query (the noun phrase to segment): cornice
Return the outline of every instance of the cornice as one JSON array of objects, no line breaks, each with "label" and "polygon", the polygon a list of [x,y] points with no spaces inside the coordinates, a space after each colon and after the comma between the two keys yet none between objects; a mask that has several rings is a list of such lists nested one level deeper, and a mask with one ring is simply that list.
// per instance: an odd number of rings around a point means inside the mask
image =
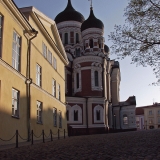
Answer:
[{"label": "cornice", "polygon": [[103,58],[96,56],[81,56],[83,57],[79,57],[73,60],[73,66],[78,63],[89,62],[97,62],[102,64],[103,62]]},{"label": "cornice", "polygon": [[32,33],[32,27],[29,23],[28,21],[19,10],[15,3],[13,1],[9,0],[2,0],[3,4],[4,2],[5,4],[14,15],[18,20],[24,28],[29,34],[31,36],[35,35]]}]

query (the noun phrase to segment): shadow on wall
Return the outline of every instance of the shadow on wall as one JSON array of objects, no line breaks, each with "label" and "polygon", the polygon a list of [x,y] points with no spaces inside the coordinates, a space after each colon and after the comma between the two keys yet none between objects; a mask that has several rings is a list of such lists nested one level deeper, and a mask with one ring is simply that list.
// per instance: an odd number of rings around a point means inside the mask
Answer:
[{"label": "shadow on wall", "polygon": [[[20,97],[19,102],[19,107],[14,106],[13,108],[12,104],[12,100],[11,99],[10,105],[2,106],[0,108],[0,145],[4,145],[9,144],[16,143],[16,130],[18,130],[19,137],[18,141],[21,142],[25,142],[30,138],[31,140],[31,132],[33,129],[34,136],[34,140],[42,140],[43,136],[43,129],[45,134],[45,139],[50,138],[50,134],[52,133],[53,138],[58,136],[58,129],[59,131],[59,136],[64,136],[64,128],[66,137],[68,135],[67,130],[66,113],[61,112],[61,115],[58,109],[57,108],[57,113],[56,115],[53,111],[53,107],[49,106],[47,108],[43,102],[43,104],[42,108],[39,108],[35,101],[35,106],[32,106],[31,111],[31,117],[30,121],[28,120],[27,113],[27,103],[26,97]],[[28,134],[28,129],[30,126],[30,134]],[[3,100],[2,98],[1,101]]]}]

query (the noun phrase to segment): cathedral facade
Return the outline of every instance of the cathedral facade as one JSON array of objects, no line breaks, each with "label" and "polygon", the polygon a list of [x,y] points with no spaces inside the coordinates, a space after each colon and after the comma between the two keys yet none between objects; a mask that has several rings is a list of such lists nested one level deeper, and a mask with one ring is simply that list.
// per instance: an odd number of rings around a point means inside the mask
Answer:
[{"label": "cathedral facade", "polygon": [[65,9],[55,17],[55,21],[63,44],[69,61],[69,65],[65,69],[65,80],[66,107],[67,109],[66,114],[69,134],[75,135],[88,134],[103,133],[110,130],[132,130],[136,128],[135,121],[135,109],[136,103],[135,96],[131,96],[125,102],[120,102],[119,93],[120,79],[121,81],[119,61],[109,59],[109,47],[105,43],[104,36],[104,25],[102,21],[95,17],[92,5],[90,9],[90,14],[87,20],[85,20],[84,16],[80,13],[75,10],[71,4],[71,0],[68,0],[68,3]]}]

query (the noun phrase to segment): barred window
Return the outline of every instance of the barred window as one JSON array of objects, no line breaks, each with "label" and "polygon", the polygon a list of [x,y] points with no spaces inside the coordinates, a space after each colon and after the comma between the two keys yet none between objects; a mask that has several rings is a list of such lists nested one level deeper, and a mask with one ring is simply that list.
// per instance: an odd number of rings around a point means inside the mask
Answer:
[{"label": "barred window", "polygon": [[12,116],[15,117],[19,117],[19,96],[20,94],[18,90],[12,88]]},{"label": "barred window", "polygon": [[12,67],[16,69],[18,71],[20,71],[20,51],[21,45],[20,47],[21,43],[21,39],[19,35],[14,31],[13,33],[13,37],[12,52]]},{"label": "barred window", "polygon": [[42,42],[43,55],[46,59],[47,57],[47,46],[43,43]]},{"label": "barred window", "polygon": [[3,17],[4,16],[0,15],[0,59],[2,56],[2,45],[3,31]]},{"label": "barred window", "polygon": [[56,82],[53,78],[52,83],[52,94],[55,98],[56,96]]},{"label": "barred window", "polygon": [[37,123],[42,123],[42,102],[38,101],[37,102]]},{"label": "barred window", "polygon": [[36,64],[36,84],[39,86],[41,86],[41,80],[42,70],[40,65]]},{"label": "barred window", "polygon": [[53,108],[53,123],[56,128],[57,125],[57,109],[55,108]]},{"label": "barred window", "polygon": [[48,60],[51,65],[52,63],[52,54],[50,50],[48,50]]}]

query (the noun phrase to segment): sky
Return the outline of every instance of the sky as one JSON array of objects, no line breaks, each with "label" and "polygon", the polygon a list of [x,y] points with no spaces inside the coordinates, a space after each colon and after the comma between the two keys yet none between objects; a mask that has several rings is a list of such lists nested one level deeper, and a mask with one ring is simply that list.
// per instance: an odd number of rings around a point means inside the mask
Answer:
[{"label": "sky", "polygon": [[[120,87],[120,101],[124,101],[128,99],[129,96],[136,96],[136,99],[137,107],[154,104],[152,103],[155,102],[160,102],[160,87],[158,86],[153,86],[151,85],[152,83],[157,81],[151,67],[147,66],[149,67],[136,66],[136,64],[131,64],[130,65],[131,61],[130,57],[128,57],[123,60],[118,60],[120,63],[121,78]],[[112,46],[112,42],[108,40],[108,35],[115,30],[114,29],[115,24],[119,25],[123,25],[125,23],[124,10],[128,3],[128,0],[92,0],[94,13],[97,18],[101,20],[104,24],[105,29],[104,30],[105,44],[109,46],[110,47]],[[19,8],[24,7],[33,6],[53,20],[56,16],[58,14],[65,9],[68,0],[14,0],[14,1],[17,5]],[[89,15],[91,2],[87,0],[71,0],[73,7],[79,12],[87,19]],[[111,53],[110,57],[111,59],[115,59],[117,58],[115,54]]]}]

